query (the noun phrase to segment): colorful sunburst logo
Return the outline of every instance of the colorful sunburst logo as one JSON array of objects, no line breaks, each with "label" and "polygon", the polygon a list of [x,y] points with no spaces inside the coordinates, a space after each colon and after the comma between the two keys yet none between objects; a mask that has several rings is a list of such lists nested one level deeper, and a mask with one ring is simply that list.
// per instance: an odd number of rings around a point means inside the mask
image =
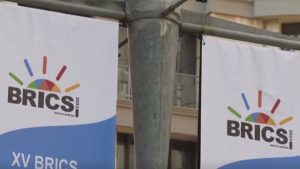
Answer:
[{"label": "colorful sunburst logo", "polygon": [[[56,84],[52,81],[45,79],[37,79],[33,81],[27,86],[27,87],[31,89],[35,89],[60,93],[62,92],[61,88]],[[32,76],[33,78],[34,74],[28,60],[26,59],[24,59],[24,64],[28,73],[31,78]],[[24,83],[18,76],[11,72],[9,72],[9,76],[20,85],[23,86],[24,84]],[[65,66],[64,64],[56,76],[56,80],[58,81],[61,79],[67,68],[66,64]],[[70,86],[64,89],[64,92],[68,93],[80,87],[80,84],[78,83],[75,84]],[[45,76],[47,73],[47,64],[48,60],[46,56],[44,56],[43,61],[43,65],[42,72]]]},{"label": "colorful sunburst logo", "polygon": [[[267,114],[269,113],[261,112],[254,112],[246,117],[245,120],[245,121],[268,125],[275,126],[279,124],[281,126],[293,120],[293,118],[294,117],[290,116],[282,120],[280,120],[278,124]],[[237,117],[237,118],[242,119],[242,117],[241,113],[234,109],[233,107],[229,106],[227,108],[231,113]],[[249,111],[250,110],[250,106],[247,100],[245,93],[241,93],[241,96],[246,109]],[[273,106],[271,110],[271,115],[275,114],[278,107],[281,101],[280,99],[277,99]],[[257,104],[258,108],[261,108],[262,106],[262,92],[260,89],[258,92],[258,99]]]},{"label": "colorful sunburst logo", "polygon": [[[60,115],[72,117],[79,117],[79,97],[74,96],[69,93],[79,88],[81,84],[77,83],[69,86],[63,89],[54,82],[50,80],[43,78],[39,78],[32,81],[24,87],[24,82],[15,74],[9,71],[9,76],[22,87],[18,87],[8,86],[8,103],[21,105],[25,106],[29,106],[35,108],[45,109],[50,111],[57,115]],[[62,77],[67,69],[67,65],[63,65],[57,74],[55,78],[56,82],[60,81]],[[24,58],[24,64],[27,71],[30,77],[34,77],[34,73],[32,69],[28,60]],[[45,76],[47,73],[47,64],[48,60],[46,56],[44,56],[42,66],[42,74]]]}]

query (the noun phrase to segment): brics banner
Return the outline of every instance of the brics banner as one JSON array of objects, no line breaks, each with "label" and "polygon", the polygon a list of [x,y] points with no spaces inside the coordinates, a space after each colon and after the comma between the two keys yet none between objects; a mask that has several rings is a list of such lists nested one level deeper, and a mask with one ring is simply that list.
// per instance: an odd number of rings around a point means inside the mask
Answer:
[{"label": "brics banner", "polygon": [[267,48],[210,37],[205,37],[205,45],[203,45],[202,57],[201,102],[201,134],[200,163],[201,169],[300,169],[300,74],[300,54],[295,52],[289,52],[276,49]]},{"label": "brics banner", "polygon": [[1,59],[0,66],[0,89],[1,93],[0,100],[0,169],[7,169],[19,168],[24,169],[114,169],[115,159],[116,129],[116,117],[117,55],[118,23],[81,17],[5,4],[0,4],[0,55]]}]

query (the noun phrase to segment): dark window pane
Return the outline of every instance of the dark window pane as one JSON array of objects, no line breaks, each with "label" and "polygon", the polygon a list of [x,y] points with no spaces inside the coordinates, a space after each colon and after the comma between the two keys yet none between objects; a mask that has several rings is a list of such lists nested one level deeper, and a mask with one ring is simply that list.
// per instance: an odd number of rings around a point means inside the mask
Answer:
[{"label": "dark window pane", "polygon": [[179,141],[175,140],[171,140],[170,149],[170,154],[169,169],[195,169],[196,159],[196,144],[193,142]]}]

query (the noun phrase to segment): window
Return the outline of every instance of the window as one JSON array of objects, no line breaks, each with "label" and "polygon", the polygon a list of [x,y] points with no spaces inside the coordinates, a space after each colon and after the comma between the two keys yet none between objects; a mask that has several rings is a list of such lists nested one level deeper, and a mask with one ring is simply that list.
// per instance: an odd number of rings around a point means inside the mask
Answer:
[{"label": "window", "polygon": [[[170,146],[169,159],[169,165],[168,169],[195,169],[196,167],[196,143],[192,142],[181,141],[175,140],[171,140]],[[135,169],[134,148],[133,136],[129,134],[122,134],[118,133],[117,152],[117,160],[116,158],[117,165],[116,169]]]},{"label": "window", "polygon": [[135,169],[134,160],[134,149],[133,140],[133,136],[128,134],[122,134],[118,133],[117,138],[117,154],[116,159],[117,162],[116,167],[118,169]]},{"label": "window", "polygon": [[195,169],[196,167],[196,143],[192,142],[180,141],[175,140],[171,140],[170,146],[169,163],[169,169]]},{"label": "window", "polygon": [[289,23],[285,24],[282,24],[282,33],[288,35],[290,35],[294,37],[300,38],[300,23]]}]

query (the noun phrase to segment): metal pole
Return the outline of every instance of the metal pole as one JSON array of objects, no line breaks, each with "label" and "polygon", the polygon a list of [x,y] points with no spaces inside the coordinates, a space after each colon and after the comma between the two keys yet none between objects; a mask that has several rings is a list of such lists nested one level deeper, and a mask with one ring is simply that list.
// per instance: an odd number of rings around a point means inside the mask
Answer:
[{"label": "metal pole", "polygon": [[77,4],[69,2],[66,2],[54,0],[5,0],[8,1],[18,3],[18,4],[31,7],[40,8],[50,10],[67,13],[78,15],[88,16],[101,17],[118,20],[122,21],[126,19],[126,15],[124,11],[111,10],[98,7],[95,7],[81,4]]},{"label": "metal pole", "polygon": [[162,11],[161,15],[164,17],[175,11],[176,7],[177,8],[184,3],[188,1],[186,0],[180,0],[174,4],[170,6],[166,9],[163,11]]},{"label": "metal pole", "polygon": [[200,47],[199,64],[199,82],[198,95],[199,93],[198,100],[198,129],[197,146],[197,169],[200,169],[201,163],[200,165],[201,159],[201,99],[202,99],[201,95],[202,81],[201,82],[202,76],[202,53],[203,37],[201,33],[199,36],[200,43]]},{"label": "metal pole", "polygon": [[119,43],[118,47],[119,49],[124,46],[124,45],[128,43],[129,39],[128,41],[128,38],[125,39]]},{"label": "metal pole", "polygon": [[220,37],[237,40],[261,44],[290,49],[293,49],[300,50],[300,40],[290,40],[268,36],[261,35],[248,33],[237,31],[235,31],[224,29],[214,27],[199,25],[188,23],[182,23],[182,29],[187,32],[196,33],[200,32],[201,33],[207,35],[215,36]]},{"label": "metal pole", "polygon": [[[248,33],[243,32],[224,29],[202,25],[198,25],[189,23],[184,23],[184,21],[181,25],[181,30],[185,32],[196,33],[203,33],[203,34],[233,39],[256,43],[260,44],[267,45],[284,48],[300,50],[300,41],[295,39],[296,40],[288,40],[288,38],[284,38],[273,37],[268,35]],[[101,17],[123,21],[126,20],[126,15],[124,11],[110,10],[104,8],[89,6],[88,5],[76,4],[68,2],[64,2],[55,0],[7,0],[5,1],[15,2],[27,6],[45,9],[79,15]],[[146,14],[144,15],[151,18],[158,17],[165,8],[164,8],[152,13],[148,13],[150,11],[140,12]],[[133,14],[131,17],[133,20]],[[138,15],[134,15],[135,17]]]},{"label": "metal pole", "polygon": [[135,147],[135,160],[137,169],[167,169],[168,163],[171,117],[171,108],[173,100],[176,58],[177,54],[179,37],[179,25],[172,21],[161,17],[161,11],[170,5],[171,0],[127,0],[127,9],[130,27],[129,28],[129,41],[131,61],[131,75],[133,102],[134,141]]}]

